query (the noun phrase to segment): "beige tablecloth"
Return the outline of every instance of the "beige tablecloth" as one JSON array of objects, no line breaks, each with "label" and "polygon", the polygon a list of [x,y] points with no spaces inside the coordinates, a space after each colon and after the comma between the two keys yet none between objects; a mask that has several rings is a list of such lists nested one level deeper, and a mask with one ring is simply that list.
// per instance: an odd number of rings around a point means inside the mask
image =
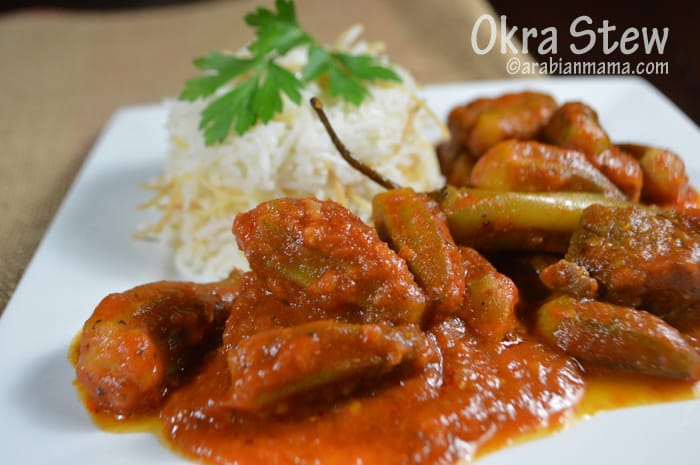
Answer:
[{"label": "beige tablecloth", "polygon": [[[252,37],[251,30],[243,23],[242,16],[262,3],[271,4],[270,0],[195,2],[187,5],[135,11],[102,13],[76,13],[53,10],[22,11],[0,17],[0,200],[2,208],[0,233],[0,309],[4,309],[71,182],[103,125],[116,108],[130,104],[155,102],[178,93],[185,79],[196,74],[190,60],[211,50],[236,49]],[[495,53],[480,56],[473,52],[469,40],[474,23],[481,14],[492,12],[485,0],[297,0],[298,17],[303,26],[323,41],[330,41],[340,32],[352,24],[361,23],[365,25],[365,39],[384,41],[392,60],[405,66],[423,83],[507,77],[504,64],[509,56]]]}]

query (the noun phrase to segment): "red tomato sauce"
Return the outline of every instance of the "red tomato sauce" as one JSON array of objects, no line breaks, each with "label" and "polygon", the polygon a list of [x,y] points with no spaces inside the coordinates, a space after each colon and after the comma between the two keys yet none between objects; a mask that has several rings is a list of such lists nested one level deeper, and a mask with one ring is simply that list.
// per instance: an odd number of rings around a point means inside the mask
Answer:
[{"label": "red tomato sauce", "polygon": [[[693,398],[695,383],[629,374],[598,367],[582,367],[573,359],[527,336],[522,341],[487,345],[469,333],[457,319],[430,329],[432,341],[442,350],[438,365],[416,377],[407,374],[343,400],[317,405],[306,403],[290,414],[262,416],[235,412],[221,407],[229,391],[231,381],[225,358],[220,351],[214,351],[205,360],[197,374],[171,394],[158,412],[124,420],[96,411],[86,404],[98,426],[112,432],[151,431],[178,454],[205,463],[272,464],[313,463],[334,464],[338,463],[391,464],[411,463],[446,464],[473,459],[517,441],[535,438],[555,431],[575,420],[601,411],[628,406]],[[77,351],[73,349],[71,357],[75,362]],[[442,380],[436,375],[441,367]]]},{"label": "red tomato sauce", "polygon": [[484,447],[542,427],[560,424],[582,396],[584,390],[581,371],[573,359],[558,354],[541,344],[531,341],[485,346],[469,334],[458,319],[434,327],[430,332],[442,355],[418,376],[405,375],[382,386],[368,389],[349,398],[325,405],[304,405],[296,411],[282,415],[243,414],[220,408],[229,390],[230,376],[224,359],[218,352],[209,358],[198,375],[169,397],[160,413],[166,440],[178,451],[187,456],[212,463],[266,464],[281,463],[342,463],[387,464],[416,463],[447,464],[471,458]]}]

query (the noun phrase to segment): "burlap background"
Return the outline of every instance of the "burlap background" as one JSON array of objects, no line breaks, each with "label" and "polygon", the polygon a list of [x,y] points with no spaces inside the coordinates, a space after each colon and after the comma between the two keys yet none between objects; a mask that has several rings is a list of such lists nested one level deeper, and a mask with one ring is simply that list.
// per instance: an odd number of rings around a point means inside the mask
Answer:
[{"label": "burlap background", "polygon": [[[4,309],[63,197],[101,128],[114,110],[121,106],[159,101],[180,91],[184,80],[194,74],[190,60],[211,50],[235,49],[251,38],[251,33],[241,20],[244,14],[267,0],[195,2],[182,6],[124,12],[96,13],[75,13],[47,10],[26,11],[0,16],[0,196],[0,309]],[[510,57],[495,53],[479,56],[470,49],[469,38],[474,22],[481,14],[492,12],[485,0],[355,0],[351,1],[297,0],[299,21],[317,37],[328,42],[348,26],[357,23],[364,23],[366,39],[384,41],[393,60],[410,69],[421,82],[428,83],[507,77],[504,63]]]}]

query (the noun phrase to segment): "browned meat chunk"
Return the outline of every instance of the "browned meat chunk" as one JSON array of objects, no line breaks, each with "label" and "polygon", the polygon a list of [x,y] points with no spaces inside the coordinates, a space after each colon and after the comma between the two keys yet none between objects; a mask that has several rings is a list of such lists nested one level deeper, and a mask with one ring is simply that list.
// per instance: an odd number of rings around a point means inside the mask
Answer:
[{"label": "browned meat chunk", "polygon": [[598,294],[598,283],[595,279],[591,278],[586,268],[575,263],[565,260],[561,260],[541,270],[540,277],[541,281],[550,289],[581,298],[596,298]]},{"label": "browned meat chunk", "polygon": [[600,298],[611,303],[648,310],[672,321],[698,317],[700,313],[700,210],[692,209],[678,211],[670,209],[651,210],[634,207],[607,207],[592,205],[583,212],[580,226],[572,237],[566,259],[584,267],[600,285]]}]

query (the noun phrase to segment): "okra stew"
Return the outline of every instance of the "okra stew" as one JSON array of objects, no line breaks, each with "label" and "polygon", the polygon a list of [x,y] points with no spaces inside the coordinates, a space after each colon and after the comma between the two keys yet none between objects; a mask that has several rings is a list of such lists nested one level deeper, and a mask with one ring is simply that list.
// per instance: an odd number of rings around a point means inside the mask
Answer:
[{"label": "okra stew", "polygon": [[[558,104],[547,94],[524,92],[477,100],[452,109],[447,122],[452,136],[435,150],[447,183],[441,191],[424,193],[391,184],[372,200],[373,224],[369,226],[338,203],[310,198],[281,198],[265,202],[233,219],[233,235],[248,260],[250,271],[234,270],[218,283],[154,282],[105,297],[87,320],[73,350],[78,388],[99,425],[149,424],[176,453],[210,464],[449,464],[468,460],[520,438],[561,427],[594,405],[606,407],[690,397],[700,373],[700,213],[698,199],[679,156],[665,149],[612,142],[592,108],[581,102]],[[334,138],[344,157],[353,156]],[[319,102],[313,106],[328,126]]]}]

